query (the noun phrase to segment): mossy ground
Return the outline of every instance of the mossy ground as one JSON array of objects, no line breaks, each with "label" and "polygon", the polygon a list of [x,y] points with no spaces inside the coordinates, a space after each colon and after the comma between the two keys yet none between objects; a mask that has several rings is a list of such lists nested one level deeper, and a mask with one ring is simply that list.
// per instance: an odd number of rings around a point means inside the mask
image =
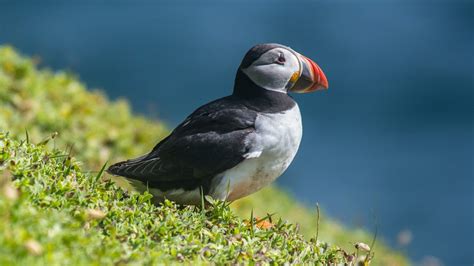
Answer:
[{"label": "mossy ground", "polygon": [[[149,194],[128,193],[113,183],[108,175],[98,174],[105,161],[115,161],[144,153],[168,132],[161,123],[132,115],[125,100],[112,102],[99,92],[90,92],[71,74],[37,69],[34,60],[19,56],[11,47],[1,47],[0,53],[0,165],[0,219],[5,222],[0,223],[0,265],[61,264],[102,264],[174,262],[274,262],[313,263],[342,262],[348,259],[340,249],[344,249],[347,254],[355,253],[353,242],[370,243],[373,235],[362,230],[349,230],[322,215],[317,242],[314,238],[316,231],[316,212],[301,205],[279,189],[271,187],[228,206],[218,202],[204,211],[196,207],[181,208],[170,202],[162,206],[151,205]],[[386,265],[407,265],[405,258],[378,240],[374,250],[373,264]],[[256,225],[257,217],[265,217],[267,213],[277,213],[272,217],[273,227],[266,228]],[[250,219],[253,208],[255,219]]]}]

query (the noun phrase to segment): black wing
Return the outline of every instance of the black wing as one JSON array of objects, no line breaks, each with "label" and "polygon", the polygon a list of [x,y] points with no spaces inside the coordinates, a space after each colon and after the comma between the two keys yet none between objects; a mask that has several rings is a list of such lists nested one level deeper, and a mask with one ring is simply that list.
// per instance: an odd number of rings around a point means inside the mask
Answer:
[{"label": "black wing", "polygon": [[254,125],[257,113],[240,104],[230,96],[215,101],[203,106],[195,111],[168,136],[155,146],[150,153],[141,157],[112,165],[108,170],[109,173],[141,181],[153,188],[157,188],[163,191],[171,189],[182,188],[189,190],[202,186],[206,191],[215,175],[235,166],[244,159],[243,155],[247,153],[249,148],[244,138],[255,132]]}]

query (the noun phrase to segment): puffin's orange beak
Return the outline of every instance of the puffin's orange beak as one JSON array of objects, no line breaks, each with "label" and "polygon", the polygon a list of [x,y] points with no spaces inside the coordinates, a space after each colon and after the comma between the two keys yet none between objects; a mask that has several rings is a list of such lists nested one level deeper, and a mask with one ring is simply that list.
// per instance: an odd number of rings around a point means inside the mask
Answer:
[{"label": "puffin's orange beak", "polygon": [[298,54],[300,62],[302,66],[302,71],[301,75],[292,88],[288,89],[292,92],[301,93],[306,93],[318,90],[324,89],[328,89],[328,83],[327,79],[325,75],[321,69],[315,62],[308,58],[302,55]]}]

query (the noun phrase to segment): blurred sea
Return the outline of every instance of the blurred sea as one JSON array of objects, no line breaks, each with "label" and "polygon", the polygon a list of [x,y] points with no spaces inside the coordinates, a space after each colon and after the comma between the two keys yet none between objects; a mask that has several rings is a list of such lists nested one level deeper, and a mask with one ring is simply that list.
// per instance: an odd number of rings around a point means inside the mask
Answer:
[{"label": "blurred sea", "polygon": [[[405,250],[412,260],[419,262],[427,256],[435,256],[447,265],[472,265],[474,241],[473,121],[474,61],[474,1],[420,0],[416,1],[374,0],[353,1],[337,0],[305,1],[204,1],[199,4],[192,1],[47,1],[0,1],[0,44],[11,44],[27,55],[40,55],[43,65],[73,71],[89,86],[104,89],[111,98],[128,98],[137,112],[162,119],[173,127],[200,105],[231,92],[236,69],[246,50],[256,43],[276,42],[288,45],[316,61],[329,78],[330,89],[326,92],[295,96],[303,113],[304,133],[302,145],[294,162],[278,184],[311,207],[318,201],[327,213],[350,226],[362,226],[372,230],[376,219],[380,234],[394,246]],[[401,231],[404,236],[412,234],[411,243],[403,247],[396,241]]]}]

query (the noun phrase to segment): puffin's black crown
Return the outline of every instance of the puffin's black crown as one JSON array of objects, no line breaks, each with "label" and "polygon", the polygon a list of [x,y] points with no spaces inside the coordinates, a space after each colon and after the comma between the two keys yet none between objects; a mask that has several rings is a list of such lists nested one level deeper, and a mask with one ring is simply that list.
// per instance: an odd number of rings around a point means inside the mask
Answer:
[{"label": "puffin's black crown", "polygon": [[240,69],[244,69],[248,67],[261,56],[268,51],[273,49],[276,48],[289,48],[285,46],[280,44],[274,43],[266,43],[264,44],[260,44],[256,45],[249,50],[244,57],[240,65]]}]

